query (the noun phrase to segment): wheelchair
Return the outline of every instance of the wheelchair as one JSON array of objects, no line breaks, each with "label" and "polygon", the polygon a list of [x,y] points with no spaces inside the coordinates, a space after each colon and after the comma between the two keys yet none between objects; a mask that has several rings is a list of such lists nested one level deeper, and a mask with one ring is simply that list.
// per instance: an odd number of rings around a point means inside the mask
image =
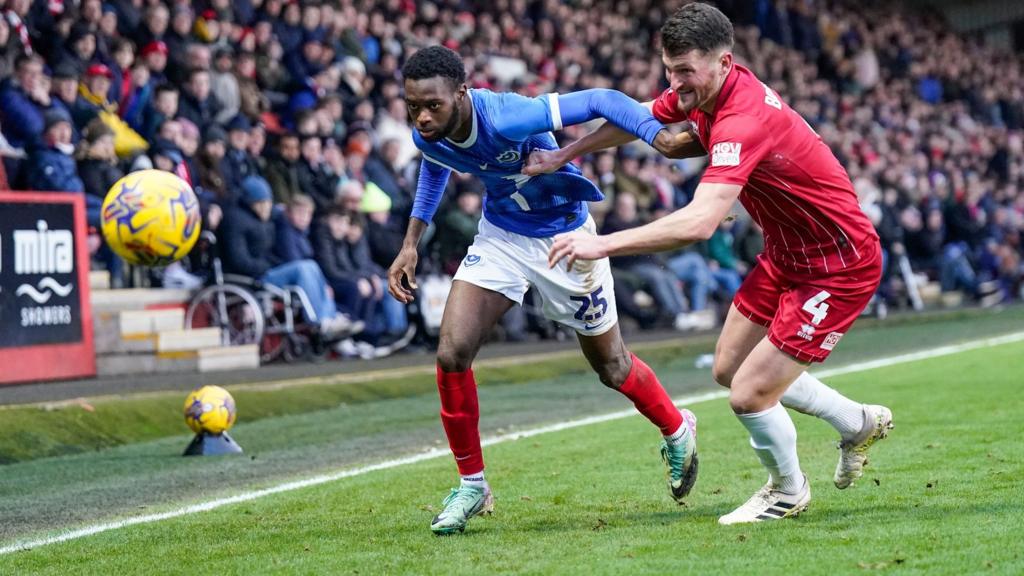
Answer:
[{"label": "wheelchair", "polygon": [[189,328],[217,327],[221,329],[222,343],[226,346],[257,344],[262,364],[266,364],[279,359],[289,363],[300,359],[322,360],[328,352],[328,347],[321,337],[316,315],[306,293],[300,287],[292,285],[280,287],[265,283],[250,277],[224,273],[220,259],[215,250],[216,238],[211,232],[204,231],[201,239],[207,247],[211,272],[208,283],[191,297],[185,316],[185,326]]}]

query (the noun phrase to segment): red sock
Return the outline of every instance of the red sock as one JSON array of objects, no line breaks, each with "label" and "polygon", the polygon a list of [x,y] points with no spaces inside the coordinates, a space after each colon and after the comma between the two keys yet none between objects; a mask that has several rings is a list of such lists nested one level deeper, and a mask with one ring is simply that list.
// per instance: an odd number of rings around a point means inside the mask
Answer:
[{"label": "red sock", "polygon": [[450,447],[454,455],[460,475],[479,474],[484,468],[478,427],[479,413],[476,383],[471,369],[464,372],[451,373],[445,372],[438,365],[436,373],[441,402],[441,418]]},{"label": "red sock", "polygon": [[675,433],[683,422],[682,416],[652,370],[640,359],[631,352],[632,367],[625,381],[618,390],[631,400],[639,412],[646,417],[659,428],[665,437]]}]

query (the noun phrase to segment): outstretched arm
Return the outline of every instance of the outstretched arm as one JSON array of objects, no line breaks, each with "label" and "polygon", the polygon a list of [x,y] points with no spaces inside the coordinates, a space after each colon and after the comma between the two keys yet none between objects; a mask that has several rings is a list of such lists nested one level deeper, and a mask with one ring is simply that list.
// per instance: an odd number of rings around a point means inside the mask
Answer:
[{"label": "outstretched arm", "polygon": [[[634,136],[621,130],[611,123],[605,123],[596,130],[562,148],[553,150],[533,150],[522,170],[524,174],[531,176],[554,172],[574,159],[598,151],[623,145],[636,140]],[[675,159],[697,157],[703,156],[707,154],[691,130],[691,125],[686,122],[684,131],[673,136],[669,147],[661,151],[664,156]]]},{"label": "outstretched arm", "polygon": [[740,193],[742,186],[733,184],[711,183],[701,183],[697,188],[693,201],[686,206],[662,218],[642,226],[602,236],[576,232],[557,235],[549,253],[549,267],[553,267],[564,257],[569,267],[577,260],[591,260],[612,256],[659,252],[679,248],[698,241],[707,240],[724,219]]},{"label": "outstretched arm", "polygon": [[620,92],[607,89],[590,89],[563,95],[551,94],[536,98],[525,98],[514,95],[507,95],[500,114],[495,120],[495,128],[503,137],[516,141],[522,141],[534,134],[561,129],[565,126],[579,124],[598,118],[605,118],[612,125],[635,138],[640,138],[660,151],[669,149],[675,139],[654,116],[648,108]]}]

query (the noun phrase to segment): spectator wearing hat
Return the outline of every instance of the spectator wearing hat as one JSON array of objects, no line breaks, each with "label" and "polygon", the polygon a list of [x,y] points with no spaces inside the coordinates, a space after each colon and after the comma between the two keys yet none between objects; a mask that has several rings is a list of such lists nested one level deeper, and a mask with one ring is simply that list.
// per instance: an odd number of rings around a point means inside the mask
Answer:
[{"label": "spectator wearing hat", "polygon": [[[70,116],[62,108],[53,108],[44,113],[44,127],[41,140],[30,152],[25,177],[25,184],[32,190],[70,192],[84,192],[84,185],[78,174],[75,162],[72,157],[74,146],[71,140],[72,134],[72,124]],[[92,224],[98,224],[99,210],[102,200],[91,201],[87,200],[87,209]]]},{"label": "spectator wearing hat", "polygon": [[215,121],[221,124],[226,124],[239,113],[241,104],[239,83],[234,70],[234,50],[229,46],[219,46],[214,50],[213,61],[213,66],[211,70],[211,92],[216,100],[219,110],[215,117]]},{"label": "spectator wearing hat", "polygon": [[226,145],[227,135],[223,128],[214,124],[206,127],[203,132],[202,147],[198,156],[198,163],[200,178],[200,185],[213,194],[217,201],[226,206],[228,205],[228,192],[224,177],[221,171],[221,165],[226,153]]},{"label": "spectator wearing hat", "polygon": [[95,31],[88,25],[84,23],[78,23],[73,26],[65,43],[61,60],[67,60],[75,64],[79,71],[84,72],[93,63],[97,61],[97,40]]},{"label": "spectator wearing hat", "polygon": [[79,95],[71,112],[75,125],[82,129],[93,119],[99,117],[114,131],[115,150],[120,158],[128,158],[147,148],[148,143],[119,116],[117,104],[107,100],[113,72],[104,64],[93,64],[88,68],[79,88]]},{"label": "spectator wearing hat", "polygon": [[219,110],[219,105],[211,93],[211,86],[210,71],[199,68],[193,68],[188,75],[188,79],[181,94],[179,106],[179,115],[191,121],[198,126],[202,127],[209,126],[215,123],[215,119]]},{"label": "spectator wearing hat", "polygon": [[[78,98],[79,72],[71,61],[61,61],[53,69],[53,75],[51,81],[51,101],[53,107],[61,107],[70,114],[75,105]],[[78,142],[80,134],[78,128],[73,125],[73,142]]]},{"label": "spectator wearing hat", "polygon": [[255,159],[249,153],[248,148],[252,127],[250,121],[244,115],[236,115],[227,125],[227,147],[225,156],[221,163],[221,170],[229,196],[240,187],[242,181],[248,177],[260,175],[259,167]]},{"label": "spectator wearing hat", "polygon": [[109,67],[103,64],[96,63],[89,66],[82,77],[79,87],[79,93],[71,112],[76,126],[81,130],[90,122],[99,115],[101,110],[115,110],[117,106],[108,100],[108,96],[112,83],[113,73]]},{"label": "spectator wearing hat", "polygon": [[151,82],[158,84],[166,81],[166,70],[168,62],[169,52],[169,46],[163,41],[155,40],[143,46],[140,52],[140,57],[147,68],[149,72]]},{"label": "spectator wearing hat", "polygon": [[300,147],[300,140],[297,134],[291,132],[281,135],[278,139],[274,154],[268,162],[266,170],[266,177],[271,186],[276,203],[288,204],[292,198],[298,195],[313,199],[304,193],[300,185],[299,164],[302,157]]},{"label": "spectator wearing hat", "polygon": [[51,105],[51,97],[47,90],[48,83],[44,80],[44,61],[37,55],[27,55],[17,58],[15,68],[15,76],[6,80],[0,90],[0,126],[10,145],[16,148],[26,148],[34,144],[38,144],[44,129],[44,113]]},{"label": "spectator wearing hat", "polygon": [[337,308],[327,289],[327,281],[316,262],[308,259],[282,263],[274,256],[275,226],[271,221],[272,199],[270,188],[264,179],[251,175],[242,182],[240,194],[240,201],[236,204],[225,208],[225,215],[218,230],[225,272],[248,276],[276,286],[297,285],[304,290],[316,315],[322,332],[330,336],[344,332],[351,333],[356,326],[342,315],[338,314]]}]

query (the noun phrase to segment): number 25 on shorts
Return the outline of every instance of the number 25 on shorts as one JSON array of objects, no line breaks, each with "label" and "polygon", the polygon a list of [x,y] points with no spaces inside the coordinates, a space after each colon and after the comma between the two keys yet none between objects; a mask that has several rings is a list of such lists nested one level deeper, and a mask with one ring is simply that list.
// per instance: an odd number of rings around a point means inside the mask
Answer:
[{"label": "number 25 on shorts", "polygon": [[811,323],[816,326],[826,317],[830,306],[824,301],[832,295],[828,292],[823,290],[809,299],[803,304],[802,309],[812,315]]},{"label": "number 25 on shorts", "polygon": [[[579,296],[569,296],[570,299],[581,304],[574,316],[576,320],[581,320],[585,322],[592,322],[601,318],[606,313],[608,306],[608,300],[600,296],[604,287],[599,287],[589,295]],[[594,310],[587,314],[592,307]]]}]

